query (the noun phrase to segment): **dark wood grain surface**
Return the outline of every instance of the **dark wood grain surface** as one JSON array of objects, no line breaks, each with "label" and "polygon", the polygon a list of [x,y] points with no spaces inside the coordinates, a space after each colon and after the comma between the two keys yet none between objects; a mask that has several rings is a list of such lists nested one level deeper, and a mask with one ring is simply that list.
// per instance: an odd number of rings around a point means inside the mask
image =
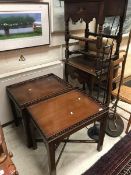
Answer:
[{"label": "dark wood grain surface", "polygon": [[8,91],[15,100],[19,106],[25,105],[36,100],[38,100],[51,95],[56,94],[65,90],[69,88],[71,88],[71,86],[66,83],[61,79],[53,74],[49,74],[49,75],[33,79],[34,80],[29,80],[22,83],[17,84],[13,85],[12,85],[8,87],[7,88]]},{"label": "dark wood grain surface", "polygon": [[94,101],[83,93],[77,90],[73,90],[71,91],[66,93],[39,103],[32,106],[28,107],[28,110],[31,115],[33,119],[37,124],[43,133],[48,137],[50,137],[79,122],[94,115],[100,111],[101,109],[101,105]]}]

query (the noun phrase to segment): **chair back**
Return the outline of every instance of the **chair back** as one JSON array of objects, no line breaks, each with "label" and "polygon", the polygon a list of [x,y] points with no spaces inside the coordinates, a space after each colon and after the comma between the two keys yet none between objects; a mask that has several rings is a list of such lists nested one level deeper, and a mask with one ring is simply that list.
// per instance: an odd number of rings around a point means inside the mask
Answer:
[{"label": "chair back", "polygon": [[[130,43],[131,37],[131,31],[130,29],[129,37],[126,50],[121,52],[125,52],[125,53],[122,57],[117,59],[118,60],[111,60],[109,72],[109,84],[108,88],[109,92],[108,93],[108,97],[107,104],[109,105],[111,98],[112,91],[113,89],[113,85],[114,83],[118,85],[119,88],[118,89],[117,101],[119,98],[119,96],[120,88],[123,82],[124,74],[125,66],[128,53]],[[117,68],[117,70],[120,69],[120,71],[117,71],[117,75],[114,74],[114,72]]]},{"label": "chair back", "polygon": [[[112,60],[110,64],[109,75],[109,88],[108,86],[109,92],[109,96],[108,103],[110,103],[111,94],[113,89],[113,84],[118,84],[119,83],[122,71],[121,67],[122,67],[124,59],[124,55],[122,58],[118,58],[118,59],[114,61]],[[114,75],[114,73],[117,68],[117,75]],[[119,70],[120,68],[120,72]]]}]

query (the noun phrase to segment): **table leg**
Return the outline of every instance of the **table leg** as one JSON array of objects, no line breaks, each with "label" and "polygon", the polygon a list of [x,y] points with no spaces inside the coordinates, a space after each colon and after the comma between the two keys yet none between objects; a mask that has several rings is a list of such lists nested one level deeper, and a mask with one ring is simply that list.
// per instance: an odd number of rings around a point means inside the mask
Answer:
[{"label": "table leg", "polygon": [[89,80],[90,84],[88,84],[89,92],[90,96],[93,96],[93,93],[95,81],[95,77],[91,75],[89,78]]},{"label": "table leg", "polygon": [[31,137],[32,145],[32,146],[34,150],[37,149],[37,144],[35,135],[35,131],[36,127],[35,129],[34,125],[31,120],[30,120],[29,124]]},{"label": "table leg", "polygon": [[48,155],[49,169],[49,175],[56,175],[56,170],[55,157],[55,143],[48,143],[47,149]]},{"label": "table leg", "polygon": [[[97,147],[97,150],[100,151],[102,150],[103,143],[105,134],[106,122],[106,116],[103,116],[103,117],[100,122],[100,128],[99,139]],[[108,114],[103,114],[106,115]]]},{"label": "table leg", "polygon": [[19,121],[18,116],[15,105],[11,99],[9,97],[10,106],[11,104],[11,109],[13,114],[15,125],[18,126],[19,125]]},{"label": "table leg", "polygon": [[32,135],[35,133],[31,134],[30,120],[30,119],[26,111],[24,109],[22,112],[22,118],[25,132],[26,142],[26,143],[29,148],[32,147],[33,147],[34,143],[33,145]]}]

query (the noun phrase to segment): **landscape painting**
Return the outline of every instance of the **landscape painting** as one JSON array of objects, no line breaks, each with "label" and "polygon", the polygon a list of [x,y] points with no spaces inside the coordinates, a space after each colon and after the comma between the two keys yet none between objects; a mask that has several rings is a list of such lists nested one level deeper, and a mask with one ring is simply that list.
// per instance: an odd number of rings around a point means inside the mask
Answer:
[{"label": "landscape painting", "polygon": [[21,38],[27,37],[40,36],[42,35],[42,26],[41,17],[41,13],[23,13],[21,12],[17,13],[13,12],[15,13],[0,13],[0,40],[10,39]]},{"label": "landscape painting", "polygon": [[17,3],[5,3],[1,4],[0,9],[0,51],[4,51],[16,49],[32,47],[36,46],[49,45],[50,43],[50,36],[49,15],[49,3],[39,2],[41,3],[27,3],[29,2],[23,3],[19,3],[15,2]]}]

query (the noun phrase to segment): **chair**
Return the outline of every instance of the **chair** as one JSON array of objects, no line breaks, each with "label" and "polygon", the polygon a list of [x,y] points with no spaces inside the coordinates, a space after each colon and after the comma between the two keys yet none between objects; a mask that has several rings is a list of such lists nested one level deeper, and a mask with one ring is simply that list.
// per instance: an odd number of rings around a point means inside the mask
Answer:
[{"label": "chair", "polygon": [[[122,84],[123,82],[124,72],[126,60],[129,48],[129,46],[131,38],[131,30],[130,32],[127,47],[126,52],[125,50],[125,55],[121,58],[118,59],[114,61],[112,60],[110,65],[109,82],[109,93],[108,104],[110,103],[111,99],[111,94],[116,100],[114,104],[113,102],[113,105],[111,109],[113,111],[113,115],[114,123],[115,127],[117,128],[116,120],[115,120],[117,116],[116,113],[117,107],[123,110],[128,113],[129,113],[130,116],[129,119],[128,119],[123,116],[119,114],[119,116],[120,116],[126,120],[128,121],[126,131],[127,134],[131,125],[131,109],[130,111],[118,105],[118,102],[121,101],[125,102],[131,105],[131,87],[126,86]],[[115,67],[117,67],[121,68],[120,75],[118,75],[114,77],[114,71]],[[116,89],[112,90],[113,88],[113,83],[117,83],[116,84],[118,87]]]}]

